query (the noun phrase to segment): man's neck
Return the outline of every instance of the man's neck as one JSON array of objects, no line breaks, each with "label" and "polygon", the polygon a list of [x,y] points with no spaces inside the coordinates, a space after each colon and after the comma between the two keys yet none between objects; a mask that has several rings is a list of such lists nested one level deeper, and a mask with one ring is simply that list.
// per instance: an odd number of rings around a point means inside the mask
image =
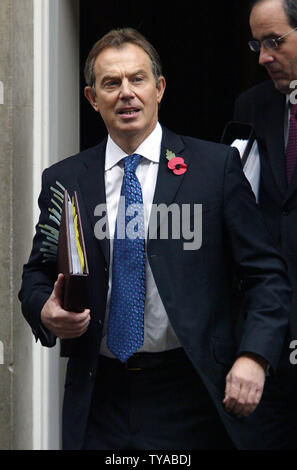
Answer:
[{"label": "man's neck", "polygon": [[130,134],[128,133],[123,136],[115,135],[110,135],[113,141],[128,155],[133,154],[136,150],[153,131],[155,129],[157,122],[153,127],[149,129],[145,132],[141,134],[140,133]]},{"label": "man's neck", "polygon": [[120,140],[122,139],[114,139],[113,137],[114,142],[128,155],[129,155],[133,154],[140,145],[145,139],[144,138],[136,139],[132,139],[130,140],[126,139]]}]

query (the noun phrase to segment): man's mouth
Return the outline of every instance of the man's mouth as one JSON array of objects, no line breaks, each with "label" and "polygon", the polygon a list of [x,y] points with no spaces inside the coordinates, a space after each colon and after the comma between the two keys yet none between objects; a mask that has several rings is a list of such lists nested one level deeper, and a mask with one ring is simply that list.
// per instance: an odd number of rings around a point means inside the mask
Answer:
[{"label": "man's mouth", "polygon": [[123,117],[127,117],[129,118],[134,117],[138,114],[140,110],[137,108],[123,108],[118,111],[118,114]]},{"label": "man's mouth", "polygon": [[282,73],[282,71],[280,70],[274,70],[268,69],[269,74],[272,76],[281,75]]}]

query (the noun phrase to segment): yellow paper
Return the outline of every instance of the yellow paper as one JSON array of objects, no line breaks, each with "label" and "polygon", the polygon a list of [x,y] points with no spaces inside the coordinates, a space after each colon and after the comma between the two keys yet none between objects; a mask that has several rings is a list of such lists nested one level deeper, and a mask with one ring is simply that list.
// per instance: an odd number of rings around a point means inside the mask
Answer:
[{"label": "yellow paper", "polygon": [[84,257],[83,253],[79,239],[78,222],[76,211],[74,203],[74,199],[72,197],[72,205],[73,217],[75,233],[76,242],[79,260],[81,265],[82,270],[82,274],[84,271]]}]

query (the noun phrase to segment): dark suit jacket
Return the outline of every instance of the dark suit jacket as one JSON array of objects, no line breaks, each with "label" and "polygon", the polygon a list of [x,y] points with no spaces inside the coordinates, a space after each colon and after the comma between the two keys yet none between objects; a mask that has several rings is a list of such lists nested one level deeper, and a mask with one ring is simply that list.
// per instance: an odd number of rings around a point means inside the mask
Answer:
[{"label": "dark suit jacket", "polygon": [[261,174],[259,198],[259,203],[267,226],[273,238],[275,245],[281,252],[287,263],[289,276],[293,289],[293,295],[290,316],[291,337],[297,338],[297,214],[297,167],[296,167],[289,186],[286,179],[284,130],[284,120],[286,100],[284,95],[274,88],[274,83],[270,80],[252,88],[241,95],[236,101],[234,118],[239,121],[253,124],[259,145],[261,164]]},{"label": "dark suit jacket", "polygon": [[[227,413],[221,403],[224,396],[225,377],[236,357],[244,351],[254,352],[268,360],[272,367],[276,368],[286,329],[290,292],[284,263],[272,245],[249,185],[243,174],[237,149],[178,135],[164,129],[154,204],[203,204],[203,230],[202,247],[195,251],[184,251],[183,240],[172,239],[169,231],[169,240],[151,239],[147,245],[147,256],[160,294],[170,321],[182,345],[204,382],[228,431],[239,448],[250,447],[249,419],[236,420]],[[64,448],[78,449],[82,447],[96,371],[108,288],[109,240],[98,241],[94,236],[94,226],[98,219],[94,214],[95,205],[105,202],[104,165],[106,140],[97,146],[56,164],[43,173],[42,191],[39,199],[41,224],[48,223],[48,208],[50,204],[50,188],[59,180],[70,192],[77,190],[80,203],[90,274],[88,289],[88,306],[91,310],[91,322],[87,333],[76,340],[77,346],[68,363],[66,379],[63,413]],[[40,324],[40,311],[52,290],[57,274],[55,260],[43,263],[40,248],[44,236],[38,226],[29,262],[24,267],[22,288],[19,294],[24,315],[31,326],[36,337],[44,346],[52,346],[55,341]],[[242,276],[247,314],[244,331],[240,343],[236,345],[231,290],[234,269]],[[166,148],[183,157],[189,168],[184,175],[178,176],[167,168]]]}]

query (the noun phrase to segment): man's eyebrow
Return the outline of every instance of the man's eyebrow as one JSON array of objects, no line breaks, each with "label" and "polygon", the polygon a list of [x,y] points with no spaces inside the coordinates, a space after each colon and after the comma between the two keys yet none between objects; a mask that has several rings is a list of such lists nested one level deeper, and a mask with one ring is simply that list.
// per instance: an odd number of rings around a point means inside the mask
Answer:
[{"label": "man's eyebrow", "polygon": [[101,83],[105,83],[104,82],[112,79],[116,79],[120,77],[116,74],[106,74],[106,75],[102,77],[101,82]]},{"label": "man's eyebrow", "polygon": [[277,38],[281,36],[282,35],[272,32],[267,34],[266,34],[259,39],[253,37],[254,40],[257,40],[262,41],[266,39],[275,38]]},{"label": "man's eyebrow", "polygon": [[276,38],[281,36],[281,34],[278,34],[273,32],[269,34],[268,34],[263,37],[263,39],[274,38],[274,37]]},{"label": "man's eyebrow", "polygon": [[[101,80],[101,83],[103,83],[109,80],[118,79],[120,78],[121,80],[121,76],[116,73],[113,74],[111,73],[104,75]],[[147,75],[147,71],[144,69],[139,69],[137,70],[132,72],[128,74],[128,77],[132,77],[136,75],[142,74],[143,75]]]},{"label": "man's eyebrow", "polygon": [[143,69],[141,69],[137,70],[138,71],[132,73],[131,76],[139,74],[146,75],[147,75],[147,71]]}]

